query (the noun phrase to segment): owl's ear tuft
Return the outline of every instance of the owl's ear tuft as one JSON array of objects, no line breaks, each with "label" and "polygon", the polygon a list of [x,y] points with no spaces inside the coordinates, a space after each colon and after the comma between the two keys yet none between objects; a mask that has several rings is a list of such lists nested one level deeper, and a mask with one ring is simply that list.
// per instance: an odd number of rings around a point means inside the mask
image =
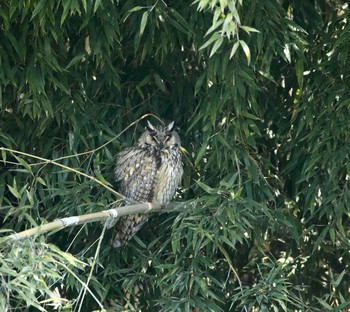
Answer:
[{"label": "owl's ear tuft", "polygon": [[175,130],[176,126],[176,125],[175,121],[173,121],[170,123],[169,124],[166,129],[167,132],[171,132]]},{"label": "owl's ear tuft", "polygon": [[147,122],[146,129],[150,132],[155,132],[156,130],[154,126],[153,126],[149,120],[147,120]]}]

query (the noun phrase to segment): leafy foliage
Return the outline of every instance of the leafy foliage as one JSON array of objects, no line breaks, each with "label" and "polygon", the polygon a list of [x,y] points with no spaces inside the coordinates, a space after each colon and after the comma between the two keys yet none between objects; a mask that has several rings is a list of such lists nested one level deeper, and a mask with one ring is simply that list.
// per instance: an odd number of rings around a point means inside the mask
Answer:
[{"label": "leafy foliage", "polygon": [[[298,1],[196,0],[192,4],[182,1],[76,1],[31,0],[24,2],[7,0],[0,7],[0,102],[1,106],[0,135],[1,148],[0,191],[2,235],[23,230],[58,218],[103,210],[119,198],[85,175],[93,176],[103,184],[117,188],[113,181],[114,154],[135,141],[146,119],[176,120],[185,152],[183,185],[177,196],[187,208],[153,216],[124,250],[114,250],[109,243],[111,231],[104,232],[102,224],[91,224],[67,230],[11,245],[5,240],[1,240],[0,261],[1,280],[0,305],[2,310],[23,310],[26,305],[38,310],[103,309],[118,311],[137,310],[150,311],[345,311],[350,308],[349,286],[350,176],[349,67],[350,13],[347,1],[333,0]],[[60,162],[59,166],[31,155]]]}]

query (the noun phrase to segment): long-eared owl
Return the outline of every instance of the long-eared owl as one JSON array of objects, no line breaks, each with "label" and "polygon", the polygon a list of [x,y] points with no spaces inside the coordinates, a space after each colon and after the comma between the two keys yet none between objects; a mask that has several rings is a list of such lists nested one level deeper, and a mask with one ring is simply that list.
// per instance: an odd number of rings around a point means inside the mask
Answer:
[{"label": "long-eared owl", "polygon": [[[116,180],[120,182],[120,192],[128,199],[138,202],[146,202],[157,203],[163,206],[167,205],[172,199],[181,180],[183,172],[182,161],[182,156],[180,146],[180,139],[178,134],[175,130],[175,121],[164,127],[155,127],[148,121],[145,131],[140,137],[136,145],[126,149],[118,154],[115,172]],[[142,225],[147,219],[147,215],[143,214],[132,215],[120,217],[117,224],[117,232],[112,243],[115,248],[125,246],[134,234],[140,229]]]}]

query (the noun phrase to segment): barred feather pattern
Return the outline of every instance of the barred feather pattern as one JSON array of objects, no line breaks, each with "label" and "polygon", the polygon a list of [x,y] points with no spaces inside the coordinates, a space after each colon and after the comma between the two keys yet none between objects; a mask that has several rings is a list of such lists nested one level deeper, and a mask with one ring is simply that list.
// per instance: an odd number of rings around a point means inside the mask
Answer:
[{"label": "barred feather pattern", "polygon": [[[181,180],[183,172],[181,151],[180,146],[180,139],[178,135],[174,130],[175,126],[174,121],[166,127],[155,128],[152,124],[148,123],[146,130],[141,136],[138,142],[134,147],[128,148],[118,154],[115,173],[116,175],[116,180],[120,182],[120,192],[127,198],[137,202],[147,202],[156,203],[165,206],[171,201]],[[148,217],[146,214],[137,214],[119,218],[116,229],[118,229],[112,243],[115,248],[124,246],[141,227]]]}]

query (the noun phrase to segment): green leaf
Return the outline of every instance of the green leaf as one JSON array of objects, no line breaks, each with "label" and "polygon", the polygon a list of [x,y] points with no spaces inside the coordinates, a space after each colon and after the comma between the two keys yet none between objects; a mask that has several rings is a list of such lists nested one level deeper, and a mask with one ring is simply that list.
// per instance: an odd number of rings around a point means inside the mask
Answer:
[{"label": "green leaf", "polygon": [[250,119],[255,120],[260,120],[262,119],[248,112],[244,111],[242,111],[241,115],[242,113],[242,117],[243,116]]},{"label": "green leaf", "polygon": [[140,10],[145,9],[145,7],[141,6],[136,6],[131,9],[127,11],[130,12],[128,13],[136,12]]},{"label": "green leaf", "polygon": [[41,184],[45,186],[47,186],[47,185],[44,179],[40,177],[36,177],[36,180]]},{"label": "green leaf", "polygon": [[235,54],[240,44],[238,40],[237,42],[235,42],[232,48],[229,58],[231,59]]},{"label": "green leaf", "polygon": [[303,60],[299,59],[298,58],[295,65],[295,69],[296,75],[300,89],[304,88],[303,87],[304,71],[304,64]]},{"label": "green leaf", "polygon": [[220,0],[220,6],[221,12],[224,12],[227,6],[228,2],[228,0]]},{"label": "green leaf", "polygon": [[325,311],[333,311],[332,305],[331,307],[328,303],[321,299],[316,297],[317,301],[327,310]]},{"label": "green leaf", "polygon": [[154,76],[155,82],[158,87],[161,91],[165,93],[168,92],[164,82],[162,78],[157,74],[154,74]]},{"label": "green leaf", "polygon": [[186,20],[176,11],[172,9],[171,8],[170,13],[177,19],[170,18],[170,17],[166,20],[177,29],[183,33],[190,36],[191,34],[191,28],[188,24]]},{"label": "green leaf", "polygon": [[140,31],[139,32],[141,37],[142,35],[143,34],[147,23],[149,12],[147,11],[145,11],[142,16],[140,27]]},{"label": "green leaf", "polygon": [[73,58],[68,64],[65,68],[66,70],[78,63],[82,61],[86,56],[86,52],[80,52],[80,53],[73,57]]},{"label": "green leaf", "polygon": [[194,94],[196,95],[202,87],[205,81],[206,75],[206,73],[202,73],[197,80],[195,85],[195,89]]},{"label": "green leaf", "polygon": [[214,44],[210,53],[210,56],[209,57],[213,56],[219,48],[221,45],[223,41],[223,37],[219,37]]},{"label": "green leaf", "polygon": [[20,157],[15,156],[15,157],[20,164],[25,168],[27,172],[31,172],[32,171],[30,165],[26,162]]},{"label": "green leaf", "polygon": [[208,29],[204,36],[204,37],[208,35],[218,28],[222,25],[224,21],[223,20],[219,20],[214,22],[213,22],[212,26]]},{"label": "green leaf", "polygon": [[208,143],[203,143],[198,153],[195,161],[195,165],[197,166],[202,159],[206,152],[208,147]]},{"label": "green leaf", "polygon": [[248,46],[245,42],[246,41],[240,40],[239,39],[239,43],[243,50],[245,54],[247,59],[248,65],[250,64],[251,58],[250,50]]},{"label": "green leaf", "polygon": [[286,44],[283,51],[284,51],[284,55],[286,60],[290,63],[291,63],[291,49],[290,44]]},{"label": "green leaf", "polygon": [[199,49],[200,50],[204,49],[212,43],[220,38],[221,36],[219,32],[217,32],[213,34]]},{"label": "green leaf", "polygon": [[231,147],[229,143],[227,141],[222,135],[218,134],[217,137],[217,138],[220,142],[222,144],[228,148],[231,149]]},{"label": "green leaf", "polygon": [[40,12],[41,12],[44,6],[47,2],[46,0],[40,0],[35,6],[34,10],[32,14],[31,19],[32,19]]},{"label": "green leaf", "polygon": [[16,188],[11,186],[7,184],[7,186],[10,191],[17,199],[21,199],[21,195],[20,194]]},{"label": "green leaf", "polygon": [[333,282],[331,283],[336,287],[338,287],[342,280],[343,280],[344,276],[347,272],[345,270],[341,272],[336,280]]},{"label": "green leaf", "polygon": [[97,10],[100,6],[101,4],[101,0],[95,0],[93,12],[95,14]]},{"label": "green leaf", "polygon": [[239,15],[234,1],[228,1],[229,10],[230,10],[234,18],[235,22],[239,24],[240,25],[241,23]]},{"label": "green leaf", "polygon": [[195,182],[206,192],[210,194],[214,194],[217,192],[209,186],[202,182],[198,181]]},{"label": "green leaf", "polygon": [[260,33],[260,31],[256,29],[251,27],[245,26],[244,27],[243,25],[239,27],[244,30],[246,33],[250,34],[252,32]]},{"label": "green leaf", "polygon": [[[69,13],[71,1],[66,1],[62,3],[63,7],[63,12],[61,17],[60,24],[62,26],[67,17]],[[43,1],[46,2],[45,0]]]},{"label": "green leaf", "polygon": [[2,151],[2,158],[4,162],[5,165],[6,163],[6,159],[7,155],[6,151],[2,150],[1,153]]}]

